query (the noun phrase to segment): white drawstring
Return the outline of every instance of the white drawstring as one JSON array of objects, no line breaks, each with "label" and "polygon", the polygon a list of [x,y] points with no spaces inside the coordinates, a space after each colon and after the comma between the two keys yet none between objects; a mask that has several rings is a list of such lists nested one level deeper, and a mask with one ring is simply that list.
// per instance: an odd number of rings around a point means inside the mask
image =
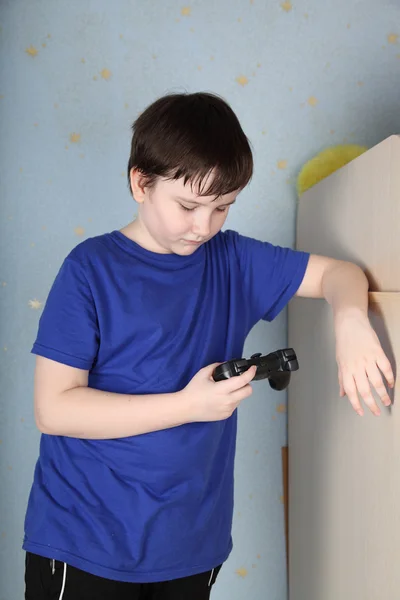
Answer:
[{"label": "white drawstring", "polygon": [[64,563],[63,572],[63,577],[62,586],[59,598],[59,600],[62,600],[64,595],[65,588],[66,582],[67,569],[67,565],[68,564]]},{"label": "white drawstring", "polygon": [[210,578],[208,583],[208,587],[212,586],[211,585],[212,580],[214,572],[215,569],[213,568],[211,572]]}]

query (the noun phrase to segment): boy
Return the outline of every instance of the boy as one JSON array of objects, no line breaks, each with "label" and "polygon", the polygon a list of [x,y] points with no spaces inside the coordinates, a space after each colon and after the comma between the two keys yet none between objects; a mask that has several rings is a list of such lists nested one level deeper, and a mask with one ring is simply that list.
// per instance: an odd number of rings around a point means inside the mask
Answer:
[{"label": "boy", "polygon": [[207,600],[220,568],[230,555],[237,406],[251,394],[252,369],[237,378],[215,383],[211,375],[217,363],[242,355],[244,341],[251,328],[261,319],[272,320],[295,295],[326,298],[334,312],[341,396],[347,394],[357,413],[362,414],[358,391],[374,414],[380,414],[371,392],[371,382],[386,406],[390,402],[381,374],[393,385],[393,372],[367,317],[367,279],[356,265],[278,247],[222,230],[228,211],[253,174],[252,149],[233,111],[221,98],[206,93],[169,95],[160,99],[145,110],[134,125],[128,175],[131,192],[138,205],[138,218],[121,230],[85,240],[66,257],[50,292],[33,349],[37,357],[35,376],[35,417],[43,436],[25,523],[26,599],[101,600]]}]

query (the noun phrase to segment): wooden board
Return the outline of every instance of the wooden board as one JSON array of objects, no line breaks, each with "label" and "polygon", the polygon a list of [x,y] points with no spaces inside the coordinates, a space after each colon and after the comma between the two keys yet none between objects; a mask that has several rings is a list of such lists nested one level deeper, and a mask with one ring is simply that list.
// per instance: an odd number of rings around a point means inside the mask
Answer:
[{"label": "wooden board", "polygon": [[297,232],[297,248],[344,260],[352,260],[364,268],[368,274],[372,291],[400,291],[400,136],[393,135],[313,187],[300,197],[298,209]]},{"label": "wooden board", "polygon": [[[400,540],[400,433],[399,388],[396,383],[393,406],[388,409],[382,408],[382,415],[376,418],[368,410],[363,418],[356,415],[348,400],[339,397],[333,326],[330,307],[324,300],[297,299],[289,307],[289,342],[297,351],[300,368],[293,376],[289,390],[289,566],[290,600],[400,600],[400,570],[397,564]],[[370,293],[370,318],[392,362],[400,355],[400,293]]]}]

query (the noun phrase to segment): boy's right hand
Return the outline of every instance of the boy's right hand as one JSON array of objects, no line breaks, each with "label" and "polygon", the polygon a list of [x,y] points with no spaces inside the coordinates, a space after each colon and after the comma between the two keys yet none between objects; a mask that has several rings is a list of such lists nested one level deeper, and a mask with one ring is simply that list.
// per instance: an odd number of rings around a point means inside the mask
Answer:
[{"label": "boy's right hand", "polygon": [[187,386],[183,389],[181,393],[189,409],[189,417],[191,422],[221,421],[229,418],[242,401],[252,394],[252,388],[250,384],[256,373],[256,367],[252,366],[245,372],[241,375],[217,382],[213,380],[212,375],[215,369],[220,363],[215,363],[200,370],[192,379]]}]

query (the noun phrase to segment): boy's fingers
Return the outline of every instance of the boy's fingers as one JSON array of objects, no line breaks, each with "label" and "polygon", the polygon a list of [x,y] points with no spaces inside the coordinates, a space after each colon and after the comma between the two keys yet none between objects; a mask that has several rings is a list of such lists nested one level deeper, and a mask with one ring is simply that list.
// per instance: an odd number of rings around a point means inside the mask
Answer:
[{"label": "boy's fingers", "polygon": [[389,396],[381,374],[375,362],[368,366],[367,375],[369,382],[373,387],[380,398],[382,402],[385,406],[391,406],[391,401]]},{"label": "boy's fingers", "polygon": [[230,398],[232,400],[236,403],[234,404],[240,404],[241,401],[251,396],[253,392],[253,390],[250,384],[247,384],[246,386],[231,393]]},{"label": "boy's fingers", "polygon": [[393,370],[390,362],[386,355],[382,355],[377,362],[377,364],[379,368],[384,375],[390,387],[394,387],[395,380]]},{"label": "boy's fingers", "polygon": [[248,374],[249,380],[248,378],[249,383],[255,376],[257,372],[257,368],[254,366],[252,366],[248,371],[243,374],[242,373],[242,377],[247,374]]},{"label": "boy's fingers", "polygon": [[356,385],[354,378],[351,374],[343,373],[343,385],[344,391],[348,398],[355,411],[361,416],[364,414],[359,398]]},{"label": "boy's fingers", "polygon": [[226,380],[218,383],[220,386],[225,385],[225,392],[229,393],[233,392],[248,385],[253,379],[256,373],[256,367],[252,366],[246,371],[240,375],[232,377]]},{"label": "boy's fingers", "polygon": [[215,369],[222,363],[218,362],[211,364],[203,368],[204,373],[207,374],[212,375]]},{"label": "boy's fingers", "polygon": [[203,373],[206,378],[213,379],[213,374],[216,368],[221,364],[223,364],[221,362],[217,362],[204,367],[199,372],[199,373]]}]

